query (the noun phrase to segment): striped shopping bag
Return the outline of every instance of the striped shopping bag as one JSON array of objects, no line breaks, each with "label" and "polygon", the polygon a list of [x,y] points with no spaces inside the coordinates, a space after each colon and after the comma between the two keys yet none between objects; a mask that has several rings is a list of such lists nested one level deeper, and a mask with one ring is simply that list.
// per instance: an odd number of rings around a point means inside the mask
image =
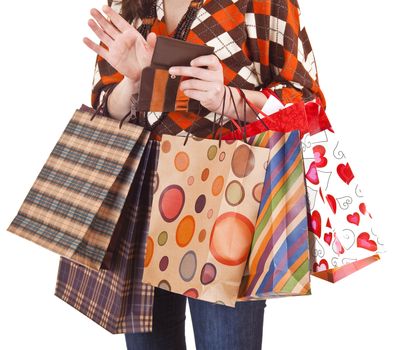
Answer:
[{"label": "striped shopping bag", "polygon": [[270,148],[270,154],[261,195],[261,200],[249,256],[239,290],[238,300],[244,300],[283,296],[304,295],[311,295],[310,282],[308,228],[307,217],[307,201],[303,162],[299,131],[281,132],[269,130],[253,136],[246,139],[252,145]]},{"label": "striped shopping bag", "polygon": [[31,241],[58,254],[96,270],[109,265],[112,252],[111,239],[131,183],[133,179],[150,132],[142,127],[131,122],[122,123],[128,114],[120,121],[103,115],[83,104],[80,109],[76,109],[73,115],[25,198],[17,214],[6,230]]},{"label": "striped shopping bag", "polygon": [[[311,295],[310,281],[309,252],[308,209],[303,157],[301,145],[301,130],[295,129],[274,131],[272,127],[278,128],[277,120],[267,116],[270,126],[262,121],[258,114],[259,120],[248,124],[241,128],[240,118],[237,112],[238,123],[232,120],[238,129],[225,135],[223,139],[244,138],[249,145],[268,148],[270,150],[264,182],[260,190],[260,204],[251,246],[243,277],[239,288],[237,301],[243,301],[283,296],[304,295]],[[306,120],[306,116],[303,102],[289,107],[288,114],[294,120]],[[240,88],[238,90],[243,99],[245,108],[247,99]],[[244,120],[246,116],[246,111],[244,107]],[[232,101],[235,106],[232,94]]]}]

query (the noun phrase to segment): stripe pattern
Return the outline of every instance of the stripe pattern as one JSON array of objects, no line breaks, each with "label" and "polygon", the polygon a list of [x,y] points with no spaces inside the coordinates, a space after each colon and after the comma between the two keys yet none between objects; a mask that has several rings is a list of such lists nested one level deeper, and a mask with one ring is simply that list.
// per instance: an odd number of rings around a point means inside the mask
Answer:
[{"label": "stripe pattern", "polygon": [[152,193],[155,182],[159,147],[156,140],[149,140],[144,151],[137,171],[118,222],[114,236],[119,236],[120,238],[111,260],[111,267],[107,270],[95,271],[63,257],[60,258],[55,295],[113,334],[151,332],[153,311],[154,287],[141,282],[143,274],[145,247],[151,209]]},{"label": "stripe pattern", "polygon": [[100,269],[109,247],[114,229],[118,220],[131,183],[133,179],[150,132],[138,125],[131,123],[125,123],[120,130],[118,120],[99,115],[90,121],[92,115],[86,106],[76,110],[48,158],[23,202],[16,216],[11,223],[7,230],[54,252],[96,270]]},{"label": "stripe pattern", "polygon": [[270,148],[270,152],[257,220],[249,258],[239,291],[239,300],[255,299],[282,296],[305,295],[311,294],[310,285],[309,254],[306,191],[303,162],[299,130],[284,133],[270,130],[248,138],[248,142],[253,145]]},{"label": "stripe pattern", "polygon": [[[177,76],[173,79],[171,78],[167,68],[159,68],[149,66],[142,71],[141,84],[136,107],[136,111],[163,111],[167,112],[172,111],[189,111],[198,112],[201,107],[199,101],[188,97],[184,94],[182,90],[178,88],[180,83],[184,78],[181,76]],[[173,90],[177,93],[172,94]]]}]

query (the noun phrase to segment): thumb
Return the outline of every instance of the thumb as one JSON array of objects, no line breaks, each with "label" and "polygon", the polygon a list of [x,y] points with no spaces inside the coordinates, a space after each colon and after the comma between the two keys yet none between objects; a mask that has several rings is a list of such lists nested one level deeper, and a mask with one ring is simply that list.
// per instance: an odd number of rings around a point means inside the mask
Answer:
[{"label": "thumb", "polygon": [[150,45],[148,46],[154,49],[156,42],[157,37],[156,33],[152,32],[150,32],[147,36],[146,40],[148,45]]}]

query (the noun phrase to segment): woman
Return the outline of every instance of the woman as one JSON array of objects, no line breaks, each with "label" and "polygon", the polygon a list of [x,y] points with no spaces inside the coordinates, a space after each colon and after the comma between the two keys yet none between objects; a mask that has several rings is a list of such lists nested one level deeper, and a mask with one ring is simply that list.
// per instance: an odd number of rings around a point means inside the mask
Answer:
[{"label": "woman", "polygon": [[[215,54],[197,57],[189,67],[173,67],[169,70],[171,74],[192,77],[179,85],[186,96],[200,101],[204,112],[197,115],[191,112],[147,113],[147,119],[152,128],[151,138],[158,139],[162,133],[185,134],[192,125],[192,134],[210,139],[215,112],[220,114],[224,96],[226,96],[224,116],[223,133],[231,130],[231,118],[236,118],[234,107],[230,102],[230,93],[224,94],[226,88],[232,90],[238,112],[242,115],[242,101],[234,86],[242,88],[246,95],[257,107],[262,108],[270,95],[274,95],[284,104],[317,99],[325,107],[325,99],[319,87],[315,60],[306,31],[300,20],[300,10],[297,0],[153,0],[130,0],[121,2],[109,1],[102,9],[106,17],[96,9],[90,9],[95,20],[89,20],[89,25],[100,40],[99,46],[86,37],[83,42],[97,54],[91,99],[92,107],[97,108],[107,89],[113,87],[107,99],[107,112],[110,117],[120,119],[131,109],[130,97],[138,91],[140,75],[143,68],[150,64],[157,35],[167,35],[192,42],[214,46]],[[152,332],[125,333],[127,349],[185,349],[185,311],[188,298],[197,349],[261,349],[265,300],[237,302],[235,308],[207,302],[155,288],[152,312]],[[255,120],[256,115],[248,108],[247,122]]]}]

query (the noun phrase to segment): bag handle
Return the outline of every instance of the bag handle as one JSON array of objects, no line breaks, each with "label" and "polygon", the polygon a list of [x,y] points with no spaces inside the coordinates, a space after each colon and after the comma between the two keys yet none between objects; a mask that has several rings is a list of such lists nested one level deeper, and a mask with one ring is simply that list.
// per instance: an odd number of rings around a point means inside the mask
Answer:
[{"label": "bag handle", "polygon": [[[229,86],[229,88],[230,94],[232,102],[237,118],[239,124],[241,124],[240,118],[239,115],[235,102],[233,94],[230,88]],[[243,128],[243,130],[241,130],[239,126],[236,123],[232,117],[232,122],[237,126],[240,131],[242,131],[242,134],[243,140],[246,144],[247,143],[246,128]],[[245,100],[243,104],[244,116],[244,124],[242,125],[246,125],[246,107]]]},{"label": "bag handle", "polygon": [[[252,103],[246,96],[243,90],[237,86],[234,88],[236,88],[239,94],[242,98],[244,105],[244,114],[246,117],[246,104],[250,105],[249,106],[253,111],[256,115],[258,119],[264,126],[268,131],[270,129],[269,128],[259,115],[260,114],[264,115],[264,118],[267,118],[271,116],[265,113]],[[245,127],[243,127],[239,126],[233,118],[232,121],[234,125],[241,131],[239,132],[245,132]],[[245,122],[244,126],[247,124]],[[238,110],[235,107],[236,111]]]},{"label": "bag handle", "polygon": [[[112,92],[115,87],[116,87],[117,83],[115,83],[106,89],[101,102],[90,118],[90,122],[91,121],[93,120],[95,116],[100,114],[105,116],[106,115],[107,107],[107,100],[109,96]],[[120,130],[122,126],[124,121],[128,116],[132,114],[132,110],[131,110],[121,119],[120,120],[119,124],[119,128]]]},{"label": "bag handle", "polygon": [[[224,95],[224,96],[222,100],[223,107],[222,108],[222,112],[219,118],[219,124],[222,120],[224,115],[225,104],[226,98],[226,90],[225,88]],[[215,131],[216,119],[216,115],[217,113],[215,111],[214,115],[214,119],[212,127],[212,137],[215,137]],[[189,137],[191,130],[196,123],[192,123],[192,124],[188,131],[184,141],[183,145],[185,145]],[[221,145],[221,142],[222,132],[221,132],[219,140],[219,149]],[[223,124],[219,125],[222,126],[222,125]]]}]

